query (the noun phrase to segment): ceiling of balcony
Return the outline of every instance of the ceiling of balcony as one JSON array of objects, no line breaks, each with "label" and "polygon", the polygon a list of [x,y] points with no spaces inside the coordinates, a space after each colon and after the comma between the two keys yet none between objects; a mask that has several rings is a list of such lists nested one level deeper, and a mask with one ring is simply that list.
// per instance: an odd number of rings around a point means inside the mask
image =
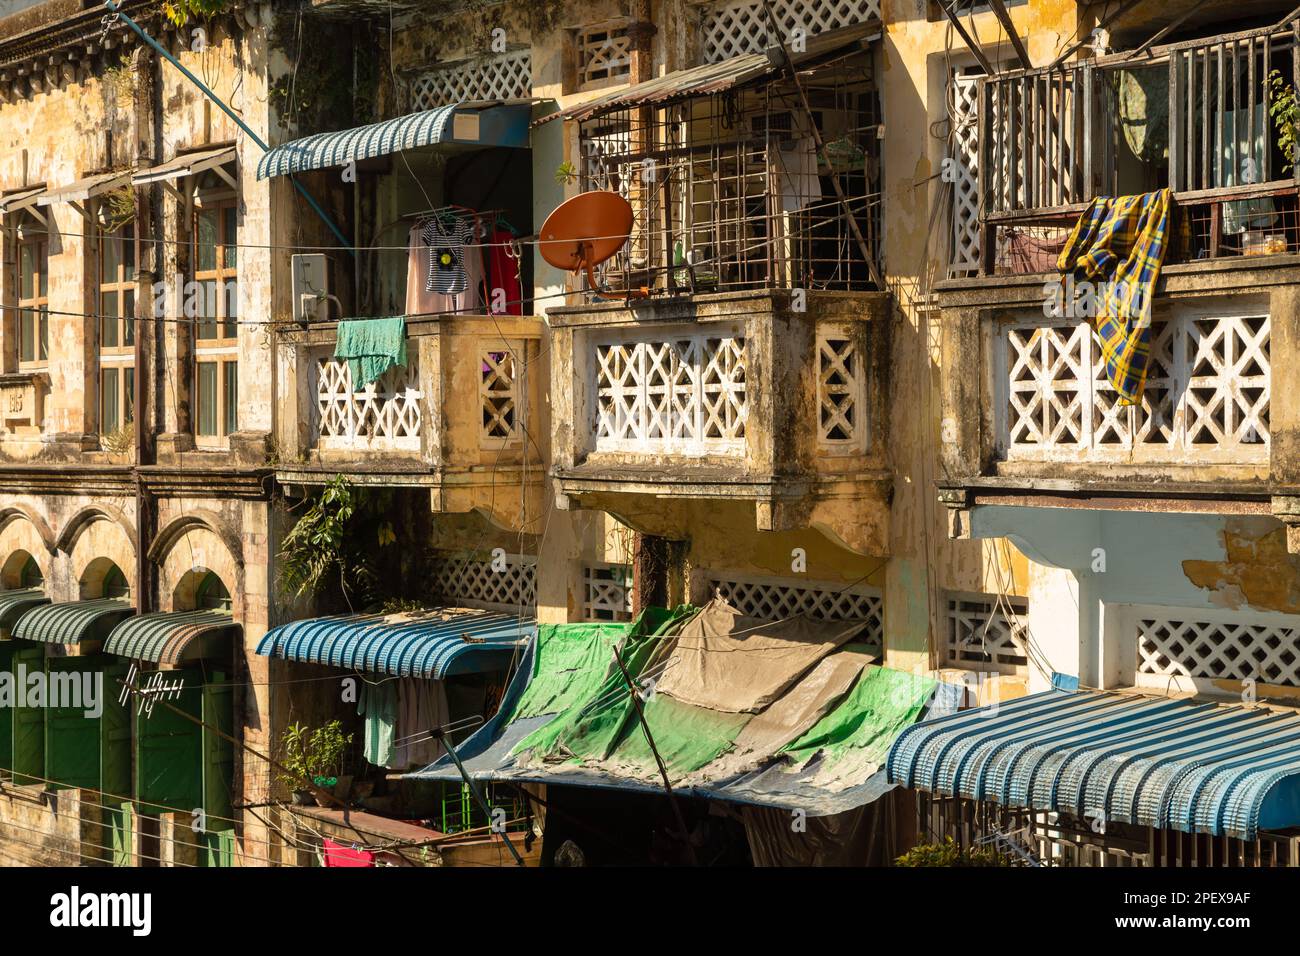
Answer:
[{"label": "ceiling of balcony", "polygon": [[[1238,0],[1206,0],[1197,7],[1194,0],[1142,0],[1131,10],[1118,18],[1110,28],[1116,47],[1134,46],[1140,44],[1179,19],[1189,8],[1196,7],[1195,11],[1178,25],[1162,42],[1193,38],[1260,27],[1276,22],[1296,8],[1296,0],[1258,0],[1245,4]],[[1091,13],[1098,18],[1104,15],[1104,8],[1113,3],[1090,3]]]}]

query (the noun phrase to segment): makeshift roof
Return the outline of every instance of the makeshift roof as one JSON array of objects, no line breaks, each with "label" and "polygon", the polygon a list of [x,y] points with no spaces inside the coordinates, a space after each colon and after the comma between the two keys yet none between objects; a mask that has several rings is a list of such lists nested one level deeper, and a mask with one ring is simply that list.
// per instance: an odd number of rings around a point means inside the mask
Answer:
[{"label": "makeshift roof", "polygon": [[[722,61],[673,72],[599,96],[580,104],[539,118],[534,126],[558,119],[584,120],[616,109],[665,103],[700,95],[722,92],[780,72],[783,66],[779,47],[764,52],[745,54]],[[864,45],[879,36],[879,22],[873,19],[857,25],[808,37],[803,52],[791,52],[790,58],[795,67],[808,66],[829,55],[842,52],[851,47]]]},{"label": "makeshift roof", "polygon": [[[802,617],[775,623],[746,618],[719,600],[704,608],[650,609],[631,624],[541,625],[496,716],[456,750],[468,774],[477,780],[530,782],[663,792],[662,780],[625,681],[612,657],[615,647],[642,694],[645,719],[675,791],[684,795],[803,810],[814,817],[839,812],[870,802],[890,788],[880,768],[895,736],[920,715],[936,685],[932,680],[875,666],[865,646],[854,642],[865,622],[821,622]],[[450,758],[446,757],[411,777],[453,781],[461,778]],[[713,680],[729,663],[744,670],[746,679],[727,687]]]}]

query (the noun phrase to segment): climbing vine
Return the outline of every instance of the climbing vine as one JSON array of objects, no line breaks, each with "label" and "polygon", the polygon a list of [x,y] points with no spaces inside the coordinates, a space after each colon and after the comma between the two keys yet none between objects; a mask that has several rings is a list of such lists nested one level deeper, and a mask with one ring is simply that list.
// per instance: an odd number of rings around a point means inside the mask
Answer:
[{"label": "climbing vine", "polygon": [[167,20],[177,27],[184,26],[192,18],[207,19],[227,12],[233,4],[233,0],[165,0],[161,6],[162,13]]}]

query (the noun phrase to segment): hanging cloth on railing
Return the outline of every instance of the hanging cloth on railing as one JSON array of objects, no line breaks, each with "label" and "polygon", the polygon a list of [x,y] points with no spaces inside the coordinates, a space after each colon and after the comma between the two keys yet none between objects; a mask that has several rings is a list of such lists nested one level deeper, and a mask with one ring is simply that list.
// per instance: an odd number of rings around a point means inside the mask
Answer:
[{"label": "hanging cloth on railing", "polygon": [[385,318],[342,320],[338,326],[334,357],[347,361],[353,391],[360,391],[379,378],[395,365],[405,366],[407,362],[405,319],[401,316]]},{"label": "hanging cloth on railing", "polygon": [[1133,196],[1095,198],[1082,213],[1057,261],[1058,270],[1094,284],[1097,313],[1092,321],[1100,341],[1108,381],[1119,394],[1120,404],[1131,405],[1140,402],[1149,360],[1150,330],[1154,292],[1169,242],[1174,211],[1170,190],[1166,189]]}]

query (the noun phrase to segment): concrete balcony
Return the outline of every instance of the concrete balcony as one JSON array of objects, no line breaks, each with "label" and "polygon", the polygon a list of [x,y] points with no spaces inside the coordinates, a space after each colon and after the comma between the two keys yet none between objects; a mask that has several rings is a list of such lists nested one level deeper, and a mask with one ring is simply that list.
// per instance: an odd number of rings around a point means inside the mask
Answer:
[{"label": "concrete balcony", "polygon": [[1060,279],[1048,274],[951,280],[941,284],[943,386],[941,499],[957,512],[980,503],[1273,515],[1293,526],[1288,535],[1294,549],[1300,524],[1300,460],[1295,449],[1300,412],[1288,389],[1273,384],[1298,355],[1297,292],[1300,263],[1291,255],[1223,262],[1166,266],[1155,300],[1149,369],[1142,404],[1121,406],[1106,377],[1098,342],[1085,318],[1046,315],[1047,285]]},{"label": "concrete balcony", "polygon": [[546,429],[542,391],[545,370],[540,365],[542,323],[535,317],[466,315],[416,319],[408,321],[407,365],[390,368],[379,380],[359,389],[353,385],[346,361],[334,358],[337,324],[329,321],[281,333],[278,361],[282,390],[275,451],[277,478],[289,484],[319,484],[340,472],[358,484],[429,488],[433,511],[461,513],[481,509],[506,526],[517,527],[523,512],[539,514]]},{"label": "concrete balcony", "polygon": [[[879,293],[764,291],[674,297],[633,303],[606,303],[551,310],[552,470],[559,508],[593,507],[624,515],[638,510],[634,497],[748,503],[759,530],[787,530],[821,524],[855,550],[884,554],[887,540],[890,486],[884,406],[889,360],[888,296]],[[655,527],[654,533],[689,536],[689,527]],[[673,505],[663,502],[655,510],[671,516]],[[686,511],[678,524],[690,524]]]}]

